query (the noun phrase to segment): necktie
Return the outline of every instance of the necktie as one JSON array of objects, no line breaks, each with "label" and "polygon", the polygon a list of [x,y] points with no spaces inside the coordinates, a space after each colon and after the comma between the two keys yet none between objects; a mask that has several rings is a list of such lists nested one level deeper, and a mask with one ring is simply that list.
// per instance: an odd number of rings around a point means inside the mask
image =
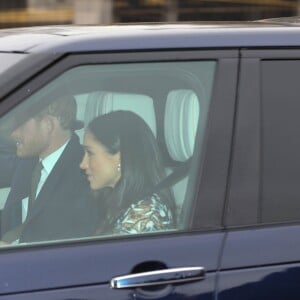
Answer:
[{"label": "necktie", "polygon": [[31,185],[31,189],[30,193],[29,202],[32,204],[36,198],[36,195],[38,184],[40,180],[41,176],[41,172],[43,168],[43,165],[41,161],[39,161],[36,165],[33,172],[32,177]]}]

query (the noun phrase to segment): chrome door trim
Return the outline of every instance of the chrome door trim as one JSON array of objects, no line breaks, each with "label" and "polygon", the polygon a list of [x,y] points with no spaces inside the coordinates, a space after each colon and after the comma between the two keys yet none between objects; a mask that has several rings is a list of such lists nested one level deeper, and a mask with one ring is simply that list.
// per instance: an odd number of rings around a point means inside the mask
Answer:
[{"label": "chrome door trim", "polygon": [[160,270],[146,272],[128,275],[116,277],[111,280],[110,284],[111,288],[118,289],[131,288],[170,284],[181,283],[192,281],[203,280],[205,277],[205,269],[202,267],[184,267],[180,268],[176,268]]}]

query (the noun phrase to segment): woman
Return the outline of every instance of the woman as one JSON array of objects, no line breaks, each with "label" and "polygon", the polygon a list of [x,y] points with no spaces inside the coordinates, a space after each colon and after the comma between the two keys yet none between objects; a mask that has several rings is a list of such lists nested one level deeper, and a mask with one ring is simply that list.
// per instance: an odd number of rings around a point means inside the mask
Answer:
[{"label": "woman", "polygon": [[105,216],[97,234],[117,233],[136,233],[170,229],[175,227],[175,205],[169,189],[154,193],[155,187],[165,176],[161,158],[156,140],[151,130],[139,116],[129,111],[116,111],[97,117],[89,124],[85,133],[83,146],[86,151],[80,166],[85,172],[91,188],[99,198],[105,211]]}]

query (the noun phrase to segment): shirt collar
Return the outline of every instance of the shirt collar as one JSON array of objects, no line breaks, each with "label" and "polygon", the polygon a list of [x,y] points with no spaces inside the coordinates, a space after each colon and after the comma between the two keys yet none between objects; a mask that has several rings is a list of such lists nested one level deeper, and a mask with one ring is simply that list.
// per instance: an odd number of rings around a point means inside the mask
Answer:
[{"label": "shirt collar", "polygon": [[48,173],[46,174],[50,174],[50,173],[63,152],[69,141],[69,139],[67,142],[55,151],[43,159],[41,161],[43,165],[44,170]]}]

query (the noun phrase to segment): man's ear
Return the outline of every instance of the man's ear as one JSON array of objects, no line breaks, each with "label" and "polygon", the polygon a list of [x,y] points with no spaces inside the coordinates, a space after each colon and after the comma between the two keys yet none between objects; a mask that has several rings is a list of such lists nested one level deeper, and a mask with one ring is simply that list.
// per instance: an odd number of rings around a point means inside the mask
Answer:
[{"label": "man's ear", "polygon": [[53,117],[49,115],[45,115],[42,120],[44,128],[49,132],[52,132],[55,126],[55,121]]}]

